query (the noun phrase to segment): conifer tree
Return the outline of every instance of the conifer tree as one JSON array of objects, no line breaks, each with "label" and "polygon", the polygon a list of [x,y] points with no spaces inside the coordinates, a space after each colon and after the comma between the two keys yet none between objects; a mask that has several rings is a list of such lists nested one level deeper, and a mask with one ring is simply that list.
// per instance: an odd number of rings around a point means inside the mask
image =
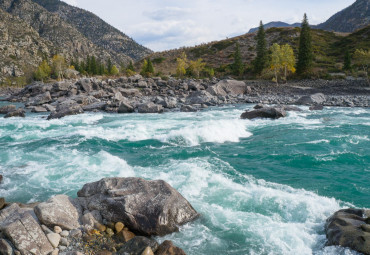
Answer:
[{"label": "conifer tree", "polygon": [[265,32],[264,27],[262,22],[261,20],[257,35],[257,55],[255,60],[254,61],[254,72],[258,75],[260,75],[265,67],[267,62],[267,44],[265,36]]},{"label": "conifer tree", "polygon": [[304,18],[301,26],[301,30],[299,44],[298,60],[297,67],[297,73],[298,75],[302,75],[310,71],[310,69],[312,66],[313,57],[312,46],[311,30],[308,21],[307,16],[308,15],[304,14]]},{"label": "conifer tree", "polygon": [[132,61],[130,61],[129,66],[128,64],[127,70],[129,70],[134,71],[134,67]]},{"label": "conifer tree", "polygon": [[98,70],[95,56],[92,56],[90,62],[90,70],[91,74],[95,75],[98,74]]},{"label": "conifer tree", "polygon": [[107,64],[107,70],[108,74],[111,74],[112,72],[113,65],[111,60],[109,57]]},{"label": "conifer tree", "polygon": [[234,75],[241,76],[243,75],[244,68],[241,57],[240,48],[239,43],[236,43],[236,49],[234,55],[234,62],[232,67]]},{"label": "conifer tree", "polygon": [[352,64],[350,52],[347,49],[344,60],[344,64],[343,69],[347,71],[351,71],[352,69]]},{"label": "conifer tree", "polygon": [[148,58],[147,63],[147,71],[148,73],[153,74],[154,72],[154,68],[152,62],[150,58]]}]

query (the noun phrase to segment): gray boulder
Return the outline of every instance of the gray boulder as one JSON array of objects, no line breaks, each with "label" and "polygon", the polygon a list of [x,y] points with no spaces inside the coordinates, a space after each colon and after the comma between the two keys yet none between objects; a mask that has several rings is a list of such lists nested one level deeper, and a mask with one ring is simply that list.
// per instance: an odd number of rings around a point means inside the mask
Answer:
[{"label": "gray boulder", "polygon": [[282,117],[286,117],[287,114],[283,108],[265,107],[266,108],[256,109],[251,111],[247,111],[245,112],[241,115],[241,119],[246,119],[265,118],[278,119]]},{"label": "gray boulder", "polygon": [[127,97],[140,96],[142,95],[138,89],[124,89],[120,88],[119,90],[123,96]]},{"label": "gray boulder", "polygon": [[321,93],[317,93],[315,94],[301,97],[296,103],[296,104],[303,105],[322,105],[326,100],[325,95]]},{"label": "gray boulder", "polygon": [[7,106],[0,107],[0,114],[6,114],[10,112],[14,111],[18,108],[14,105],[5,105]]},{"label": "gray boulder", "polygon": [[208,92],[203,90],[201,91],[197,91],[193,92],[187,97],[186,102],[188,104],[202,104],[215,103],[217,102],[217,98],[214,96],[213,96]]},{"label": "gray boulder", "polygon": [[90,93],[92,90],[92,83],[91,79],[81,79],[78,83],[81,85],[82,89],[88,93]]},{"label": "gray boulder", "polygon": [[206,91],[215,96],[219,96],[234,95],[234,96],[238,95],[242,95],[246,94],[250,92],[250,88],[243,81],[231,80],[223,80],[212,86],[210,86]]},{"label": "gray boulder", "polygon": [[75,115],[84,113],[84,112],[80,105],[76,104],[66,105],[68,104],[66,104],[62,106],[58,105],[57,106],[57,110],[49,115],[47,119],[49,120],[54,119],[58,119],[62,118],[66,116]]},{"label": "gray boulder", "polygon": [[324,109],[325,108],[321,105],[316,105],[309,107],[309,110],[312,111],[319,111]]},{"label": "gray boulder", "polygon": [[38,113],[48,112],[47,111],[47,109],[41,106],[36,106],[32,108],[31,112]]},{"label": "gray boulder", "polygon": [[190,105],[183,105],[180,110],[182,112],[197,112],[197,109],[194,107]]},{"label": "gray boulder", "polygon": [[118,113],[132,113],[134,110],[133,106],[132,106],[127,102],[123,101],[121,102],[120,102],[118,110]]},{"label": "gray boulder", "polygon": [[147,102],[149,103],[140,104],[138,107],[138,112],[141,113],[162,113],[163,111],[163,107],[164,106],[155,104],[152,102]]},{"label": "gray boulder", "polygon": [[78,192],[78,196],[85,201],[86,210],[92,211],[97,209],[107,221],[114,222],[123,222],[129,229],[147,236],[156,235],[162,236],[177,231],[179,226],[191,221],[198,217],[199,215],[185,198],[167,183],[161,180],[153,181],[149,181],[139,178],[107,178],[93,183],[85,184],[83,188]]},{"label": "gray boulder", "polygon": [[28,103],[27,101],[26,106],[35,106],[45,104],[51,102],[52,100],[51,96],[49,91],[48,91],[44,93],[36,96],[34,97],[29,98]]},{"label": "gray boulder", "polygon": [[62,82],[58,82],[53,85],[53,90],[56,91],[66,91],[70,90],[73,86],[73,84],[69,82],[64,81]]},{"label": "gray boulder", "polygon": [[5,255],[13,255],[14,253],[14,251],[12,247],[8,241],[4,239],[0,239],[0,254]]},{"label": "gray boulder", "polygon": [[158,242],[152,239],[140,236],[137,236],[130,240],[122,246],[122,248],[115,254],[118,255],[128,255],[126,254],[133,255],[142,255],[143,251],[148,247],[150,247],[154,253],[158,248]]},{"label": "gray boulder", "polygon": [[348,247],[354,250],[366,255],[370,255],[370,210],[350,209],[345,209],[337,212],[328,219],[327,219],[325,228],[327,239],[328,239],[327,244],[328,246],[337,245],[344,247]]},{"label": "gray boulder", "polygon": [[23,254],[35,254],[39,255],[44,254],[48,254],[53,251],[53,247],[52,247],[37,221],[34,214],[32,209],[24,209],[20,208],[17,204],[13,204],[0,211],[0,230],[5,236],[15,247],[18,250]]},{"label": "gray boulder", "polygon": [[95,103],[91,103],[93,104],[86,105],[82,107],[83,111],[99,111],[104,110],[107,104],[108,103],[102,102],[97,102]]},{"label": "gray boulder", "polygon": [[58,195],[45,202],[41,203],[34,208],[36,214],[41,223],[49,227],[59,226],[63,229],[71,230],[79,228],[80,226],[79,218],[82,211],[82,209],[78,202],[65,195]]},{"label": "gray boulder", "polygon": [[14,111],[8,112],[4,117],[4,118],[19,117],[23,117],[24,119],[25,115],[25,110],[22,108],[20,108]]}]

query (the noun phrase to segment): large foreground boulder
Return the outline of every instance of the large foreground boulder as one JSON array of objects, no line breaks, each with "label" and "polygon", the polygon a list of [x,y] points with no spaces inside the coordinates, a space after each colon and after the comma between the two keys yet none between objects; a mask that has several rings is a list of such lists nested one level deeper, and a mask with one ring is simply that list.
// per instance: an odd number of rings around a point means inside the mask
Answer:
[{"label": "large foreground boulder", "polygon": [[79,219],[82,212],[81,206],[75,201],[71,198],[65,195],[58,195],[45,202],[40,204],[36,206],[34,210],[37,216],[41,223],[52,228],[55,226],[59,226],[65,229],[70,230],[75,229],[80,227]]},{"label": "large foreground boulder", "polygon": [[209,92],[202,90],[200,91],[196,91],[191,93],[186,99],[186,104],[191,104],[189,105],[196,104],[213,104],[217,103],[217,98],[209,93]]},{"label": "large foreground boulder", "polygon": [[327,220],[325,228],[326,234],[328,240],[327,245],[337,245],[350,248],[366,255],[370,255],[370,210],[350,209],[345,209],[337,212],[328,219]]},{"label": "large foreground boulder", "polygon": [[247,111],[245,112],[241,115],[241,119],[246,119],[265,118],[278,119],[286,116],[287,115],[284,109],[283,108],[273,107],[262,107],[264,108],[256,109],[251,111]]},{"label": "large foreground boulder", "polygon": [[326,100],[325,95],[321,93],[317,93],[315,94],[301,97],[296,103],[296,104],[301,105],[322,105]]},{"label": "large foreground boulder", "polygon": [[36,96],[34,97],[29,98],[28,103],[27,101],[26,106],[36,106],[51,102],[52,99],[49,91],[48,91],[44,93]]},{"label": "large foreground boulder", "polygon": [[137,233],[148,236],[154,235],[158,235],[162,236],[177,231],[179,226],[191,221],[198,217],[199,215],[184,197],[167,183],[161,180],[153,181],[149,181],[139,178],[107,178],[93,183],[85,184],[83,188],[78,192],[80,202],[84,205],[85,209],[91,211],[98,210],[105,219],[112,222],[122,222],[130,229]]},{"label": "large foreground boulder", "polygon": [[20,208],[17,204],[13,204],[0,211],[0,231],[5,234],[6,238],[11,241],[15,248],[21,252],[21,254],[35,254],[37,255],[48,254],[53,251],[53,248],[34,216],[32,209],[24,209]]},{"label": "large foreground boulder", "polygon": [[49,115],[47,119],[50,120],[54,119],[58,119],[62,118],[66,116],[75,115],[84,113],[84,112],[80,105],[76,104],[72,104],[64,107],[57,107],[57,111],[53,112]]}]

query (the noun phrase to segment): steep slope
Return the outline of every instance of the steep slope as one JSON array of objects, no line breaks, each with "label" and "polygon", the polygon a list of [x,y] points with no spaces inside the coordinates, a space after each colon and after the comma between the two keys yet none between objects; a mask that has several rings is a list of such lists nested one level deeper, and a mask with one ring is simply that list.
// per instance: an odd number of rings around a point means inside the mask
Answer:
[{"label": "steep slope", "polygon": [[[264,28],[267,29],[274,27],[278,28],[283,27],[299,27],[302,25],[299,23],[290,24],[283,22],[278,21],[274,21],[266,24],[264,24]],[[258,27],[257,27],[250,29],[248,33],[253,33],[258,31]]]},{"label": "steep slope", "polygon": [[117,29],[113,27],[92,13],[76,7],[71,6],[59,0],[31,0],[34,2],[42,6],[49,11],[58,15],[65,21],[72,25],[74,27],[81,33],[89,39],[95,44],[106,49],[116,52],[119,54],[124,54],[129,56],[135,60],[139,60],[152,52],[152,51],[137,43],[132,39]]},{"label": "steep slope", "polygon": [[355,3],[343,10],[334,15],[325,22],[317,26],[317,28],[330,31],[343,32],[352,32],[356,30],[364,27],[370,24],[370,0],[357,0]]},{"label": "steep slope", "polygon": [[21,19],[11,15],[0,9],[0,84],[5,81],[9,77],[15,77],[28,76],[34,71],[33,67],[37,66],[42,60],[42,56],[49,55],[53,45],[47,40],[41,38],[35,30]]},{"label": "steep slope", "polygon": [[[233,55],[235,51],[235,46],[237,42],[240,46],[241,55],[243,61],[248,67],[256,56],[256,34],[251,34],[247,34],[221,41],[204,44],[198,46],[178,49],[169,51],[159,52],[151,55],[150,57],[154,64],[156,71],[165,74],[176,74],[176,60],[184,51],[187,55],[188,59],[193,60],[201,58],[206,62],[208,66],[214,68],[217,74],[220,75],[227,73],[230,66],[233,62]],[[335,64],[339,62],[343,62],[344,56],[347,49],[353,52],[356,48],[370,49],[370,26],[365,28],[347,36],[333,32],[312,29],[313,47],[315,56],[314,67],[318,70],[331,70],[335,68]],[[299,40],[300,28],[271,28],[266,31],[266,37],[269,47],[274,43],[284,44],[286,43],[291,44],[296,53],[297,52]]]}]

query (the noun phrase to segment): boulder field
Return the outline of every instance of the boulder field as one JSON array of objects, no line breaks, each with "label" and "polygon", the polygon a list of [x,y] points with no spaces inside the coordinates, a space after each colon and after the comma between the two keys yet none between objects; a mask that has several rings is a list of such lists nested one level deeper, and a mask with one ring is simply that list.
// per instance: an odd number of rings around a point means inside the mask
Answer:
[{"label": "boulder field", "polygon": [[186,254],[181,248],[177,247],[169,240],[160,244],[151,236],[163,236],[178,231],[180,226],[196,219],[199,215],[187,200],[166,182],[160,180],[150,181],[139,178],[106,178],[96,182],[85,184],[78,194],[78,198],[72,198],[65,195],[57,195],[45,202],[29,205],[15,204],[17,203],[7,204],[0,212],[0,254],[10,255],[17,254],[55,255],[60,254],[132,254],[136,255],[149,254],[164,255],[169,254]]},{"label": "boulder field", "polygon": [[[56,119],[85,112],[103,111],[124,114],[136,112],[141,113],[160,113],[168,111],[175,111],[194,112],[211,106],[242,103],[254,103],[288,105],[309,105],[316,108],[324,106],[368,107],[370,103],[370,89],[361,81],[326,81],[320,80],[304,81],[276,86],[267,81],[240,81],[229,79],[206,79],[202,80],[169,78],[168,80],[163,80],[159,77],[145,78],[140,75],[129,77],[123,77],[116,79],[85,78],[77,80],[69,80],[47,84],[36,82],[20,90],[10,91],[4,91],[4,97],[0,101],[22,102],[29,111],[38,113],[49,112],[48,120]],[[25,117],[25,109],[21,108],[17,109],[13,104],[0,109],[0,113],[8,117]]]}]

